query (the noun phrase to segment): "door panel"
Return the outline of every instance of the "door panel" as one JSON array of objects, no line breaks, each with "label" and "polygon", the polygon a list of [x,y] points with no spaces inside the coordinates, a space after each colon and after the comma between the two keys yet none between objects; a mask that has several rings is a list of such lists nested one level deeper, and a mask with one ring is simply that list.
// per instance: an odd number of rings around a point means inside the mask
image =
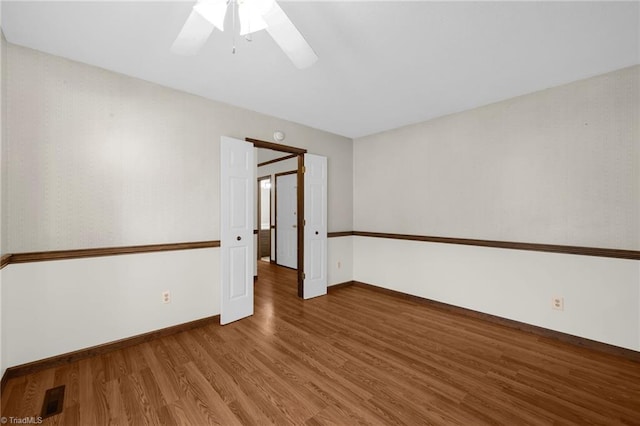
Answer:
[{"label": "door panel", "polygon": [[245,272],[247,267],[246,262],[248,257],[247,252],[247,247],[233,247],[229,249],[231,262],[230,290],[229,295],[231,301],[234,301],[240,298],[247,296],[247,287],[245,279]]},{"label": "door panel", "polygon": [[297,269],[297,174],[287,174],[276,176],[276,233],[277,237],[276,254],[276,260],[277,264],[291,268]]},{"label": "door panel", "polygon": [[323,295],[327,293],[327,161],[326,157],[309,154],[305,154],[304,199],[305,224],[304,233],[304,272],[305,276],[303,297],[306,299]]},{"label": "door panel", "polygon": [[246,201],[246,196],[248,193],[247,182],[244,178],[230,177],[229,179],[230,193],[230,206],[231,210],[230,215],[230,226],[233,231],[237,229],[241,230],[247,227],[246,216],[244,213],[247,208]]},{"label": "door panel", "polygon": [[226,324],[253,314],[253,254],[254,250],[253,233],[254,201],[253,186],[255,170],[253,145],[243,141],[226,137],[221,137],[221,185],[220,198],[221,220],[221,299],[220,320],[221,324]]}]

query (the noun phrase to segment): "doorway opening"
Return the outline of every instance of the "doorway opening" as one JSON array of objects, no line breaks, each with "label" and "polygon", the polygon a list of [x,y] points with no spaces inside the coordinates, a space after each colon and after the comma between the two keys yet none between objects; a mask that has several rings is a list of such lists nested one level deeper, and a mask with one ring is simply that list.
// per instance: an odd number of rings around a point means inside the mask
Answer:
[{"label": "doorway opening", "polygon": [[272,199],[271,195],[273,186],[271,180],[271,175],[258,178],[257,200],[258,228],[258,235],[257,244],[258,260],[268,262],[272,262],[272,219],[271,211]]},{"label": "doorway opening", "polygon": [[220,243],[221,259],[220,276],[221,282],[220,321],[222,325],[253,315],[254,291],[254,279],[258,265],[256,237],[258,233],[257,216],[254,211],[256,204],[256,148],[265,148],[280,152],[288,152],[291,158],[295,158],[297,165],[295,175],[297,183],[296,192],[297,216],[295,225],[297,241],[297,268],[294,273],[297,278],[296,292],[300,298],[309,299],[327,294],[327,178],[328,172],[327,157],[306,153],[306,150],[247,138],[243,141],[222,135],[220,145]]},{"label": "doorway opening", "polygon": [[297,258],[297,187],[296,170],[275,174],[275,238],[276,264],[293,269],[298,269]]},{"label": "doorway opening", "polygon": [[[304,298],[304,274],[303,270],[304,260],[304,175],[304,156],[308,151],[305,149],[268,142],[250,138],[245,138],[245,141],[252,143],[255,148],[276,151],[281,153],[285,153],[285,155],[266,161],[257,163],[258,167],[292,159],[295,164],[295,170],[291,173],[295,175],[296,185],[295,194],[296,212],[295,229],[296,261],[297,277],[297,289],[298,297]],[[271,247],[274,248],[275,243],[274,233],[270,228]],[[270,259],[274,258],[274,251],[277,259],[277,247],[271,251]],[[275,225],[273,216],[271,216],[270,226]],[[259,240],[261,230],[257,230]],[[258,223],[261,229],[261,218]],[[258,189],[258,197],[262,191]],[[272,187],[276,181],[272,181],[271,183]],[[258,255],[261,249],[258,249]],[[258,240],[258,247],[260,243]]]}]

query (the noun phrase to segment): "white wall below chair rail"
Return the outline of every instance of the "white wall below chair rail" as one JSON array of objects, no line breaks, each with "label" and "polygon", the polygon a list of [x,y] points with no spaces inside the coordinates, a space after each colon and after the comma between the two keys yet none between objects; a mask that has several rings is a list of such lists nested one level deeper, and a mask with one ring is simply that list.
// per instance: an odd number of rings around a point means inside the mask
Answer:
[{"label": "white wall below chair rail", "polygon": [[349,282],[353,280],[353,236],[343,236],[341,237],[333,237],[327,239],[327,262],[328,286]]},{"label": "white wall below chair rail", "polygon": [[[365,237],[353,237],[353,272],[354,280],[437,301],[633,350],[640,351],[640,261],[632,260],[492,248]],[[556,296],[564,297],[564,311],[552,310],[552,298]]]},{"label": "white wall below chair rail", "polygon": [[[199,249],[12,264],[0,270],[1,289],[0,300],[8,301],[3,305],[2,318],[4,325],[2,337],[0,377],[7,368],[181,324],[220,313],[220,248]],[[352,252],[351,237],[341,237],[328,240],[329,263],[329,285],[350,281],[352,277],[351,260]],[[161,295],[166,289],[171,292],[171,303],[162,304]],[[341,261],[341,267],[337,269],[337,261]]]},{"label": "white wall below chair rail", "polygon": [[[220,309],[219,272],[219,248],[200,249],[17,264],[11,264],[2,270],[2,298],[4,302],[2,313],[4,326],[2,348],[2,374],[6,368],[102,344],[218,314]],[[161,297],[164,290],[171,292],[171,302],[163,305]]]},{"label": "white wall below chair rail", "polygon": [[[3,377],[6,369],[5,360],[6,359],[5,355],[6,349],[4,327],[3,328],[4,320],[4,309],[0,309],[0,377]],[[4,291],[3,281],[4,269],[0,269],[0,307],[2,307],[2,294]]]}]

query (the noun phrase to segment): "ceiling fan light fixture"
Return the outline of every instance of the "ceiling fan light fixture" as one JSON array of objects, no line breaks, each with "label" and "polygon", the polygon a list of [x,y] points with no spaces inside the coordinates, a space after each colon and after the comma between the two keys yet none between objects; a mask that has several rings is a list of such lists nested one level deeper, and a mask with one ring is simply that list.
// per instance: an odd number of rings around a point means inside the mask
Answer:
[{"label": "ceiling fan light fixture", "polygon": [[268,28],[267,25],[261,15],[257,14],[252,10],[248,10],[246,6],[240,5],[239,7],[240,35],[242,36]]},{"label": "ceiling fan light fixture", "polygon": [[[241,27],[239,34],[243,36],[264,29],[284,52],[296,67],[300,69],[307,68],[316,62],[318,58],[314,51],[275,0],[201,0],[193,7],[192,11],[172,46],[171,51],[178,54],[187,55],[194,55],[201,49],[215,28],[224,31],[224,24],[227,12],[228,6],[232,6],[234,12],[237,5]],[[235,53],[235,37],[232,52]],[[235,33],[235,12],[233,19]]]},{"label": "ceiling fan light fixture", "polygon": [[267,28],[267,24],[263,18],[263,17],[273,6],[275,0],[237,0],[238,4],[239,17],[241,29],[240,30],[240,35],[244,36],[245,35],[262,30]]},{"label": "ceiling fan light fixture", "polygon": [[224,31],[224,23],[227,10],[227,0],[203,0],[196,4],[193,8],[195,11],[221,31]]}]

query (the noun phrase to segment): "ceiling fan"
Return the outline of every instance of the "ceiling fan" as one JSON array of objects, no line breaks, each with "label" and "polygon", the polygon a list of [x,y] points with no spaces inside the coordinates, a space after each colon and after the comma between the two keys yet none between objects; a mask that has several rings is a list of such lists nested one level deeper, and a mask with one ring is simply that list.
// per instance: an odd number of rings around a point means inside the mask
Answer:
[{"label": "ceiling fan", "polygon": [[240,25],[240,35],[244,36],[265,29],[298,69],[307,68],[317,61],[318,57],[299,31],[280,7],[275,0],[199,0],[194,6],[183,27],[172,46],[171,51],[178,54],[187,55],[196,55],[216,27],[223,32],[227,11],[230,6],[234,15],[233,24],[235,27],[235,12],[237,8]]}]

